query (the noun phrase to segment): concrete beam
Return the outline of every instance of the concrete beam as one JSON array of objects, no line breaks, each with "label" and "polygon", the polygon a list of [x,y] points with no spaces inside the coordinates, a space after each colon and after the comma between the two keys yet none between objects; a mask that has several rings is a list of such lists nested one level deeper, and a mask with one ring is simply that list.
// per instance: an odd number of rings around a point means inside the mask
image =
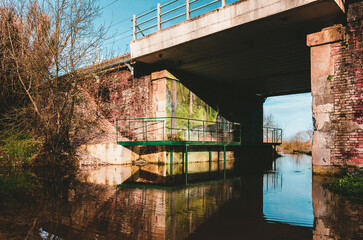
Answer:
[{"label": "concrete beam", "polygon": [[[248,0],[246,1],[239,1],[183,22],[179,24],[157,32],[136,40],[130,43],[131,55],[133,59],[143,56],[187,42],[197,39],[228,29],[284,12],[323,1],[319,0],[279,0],[257,1]],[[344,5],[342,0],[329,0],[336,3],[343,13],[344,11]]]}]

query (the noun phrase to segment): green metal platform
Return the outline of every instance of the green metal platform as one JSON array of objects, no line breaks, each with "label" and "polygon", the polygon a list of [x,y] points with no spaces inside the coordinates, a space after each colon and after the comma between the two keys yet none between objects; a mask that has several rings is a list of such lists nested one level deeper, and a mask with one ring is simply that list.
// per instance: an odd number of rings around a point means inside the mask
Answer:
[{"label": "green metal platform", "polygon": [[[170,155],[170,175],[173,176],[173,146],[185,146],[184,160],[185,168],[185,183],[188,184],[188,150],[190,146],[222,146],[224,154],[224,179],[226,176],[226,148],[232,146],[241,146],[241,131],[240,124],[236,123],[232,123],[224,119],[217,121],[209,121],[193,119],[173,117],[161,117],[157,118],[116,119],[116,136],[117,144],[124,146],[171,146]],[[276,146],[282,142],[282,130],[273,128],[264,128],[264,143]],[[209,147],[209,164],[211,164],[211,150]]]},{"label": "green metal platform", "polygon": [[127,146],[177,146],[175,145],[183,146],[187,145],[200,146],[238,146],[242,144],[239,142],[225,142],[197,141],[121,141],[116,143],[120,144],[118,145]]},{"label": "green metal platform", "polygon": [[147,118],[117,119],[116,121],[117,137],[117,144],[125,146],[165,146],[180,145],[209,146],[237,146],[241,144],[240,125],[237,123],[232,123],[225,120],[223,121],[209,121],[175,117],[160,117],[158,118]]},{"label": "green metal platform", "polygon": [[[232,123],[226,120],[215,121],[211,121],[174,117],[160,117],[158,118],[143,118],[121,119],[116,119],[116,138],[117,144],[124,146],[183,146],[187,145],[192,146],[237,146],[241,145],[241,129],[239,123]],[[282,130],[278,128],[263,128],[263,142],[267,144],[278,145],[282,143]]]}]

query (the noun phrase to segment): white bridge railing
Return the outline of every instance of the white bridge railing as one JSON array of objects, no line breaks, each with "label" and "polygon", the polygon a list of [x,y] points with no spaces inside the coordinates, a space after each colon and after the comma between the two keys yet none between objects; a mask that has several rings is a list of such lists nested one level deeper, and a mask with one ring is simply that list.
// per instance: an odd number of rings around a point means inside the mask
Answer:
[{"label": "white bridge railing", "polygon": [[162,5],[158,3],[156,8],[142,14],[138,16],[133,15],[132,23],[133,21],[132,32],[133,40],[136,40],[140,35],[145,36],[166,27],[169,27],[176,24],[180,22],[200,15],[220,7],[223,7],[227,4],[238,1],[236,0],[173,0]]}]

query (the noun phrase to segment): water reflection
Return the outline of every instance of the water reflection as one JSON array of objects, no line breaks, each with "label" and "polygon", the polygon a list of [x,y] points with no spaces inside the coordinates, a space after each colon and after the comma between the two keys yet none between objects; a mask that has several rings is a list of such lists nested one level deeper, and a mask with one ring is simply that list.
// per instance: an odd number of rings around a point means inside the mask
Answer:
[{"label": "water reflection", "polygon": [[218,211],[221,206],[228,201],[239,197],[238,193],[239,179],[220,182],[211,182],[186,188],[154,189],[122,188],[78,182],[73,183],[68,190],[67,198],[54,198],[41,191],[35,195],[33,200],[20,208],[15,204],[9,209],[2,209],[2,215],[8,218],[1,218],[1,230],[0,239],[134,239],[183,239],[198,228],[203,222]]},{"label": "water reflection", "polygon": [[[180,163],[171,165],[169,164],[160,165],[156,164],[147,164],[142,166],[128,165],[114,165],[102,167],[94,170],[89,173],[85,179],[88,182],[98,184],[103,184],[112,186],[116,186],[125,183],[147,183],[167,185],[185,184],[185,177],[186,173],[185,169],[185,165]],[[218,179],[222,176],[224,176],[224,163],[221,161],[213,161],[211,162],[192,162],[188,164],[188,183],[199,182],[205,180]],[[234,161],[226,161],[226,173],[230,174],[232,172]],[[171,166],[173,169],[173,174],[171,177],[170,170]]]},{"label": "water reflection", "polygon": [[343,199],[327,190],[322,187],[322,184],[330,180],[325,177],[317,176],[313,176],[312,192],[314,212],[315,219],[314,220],[313,240],[330,239],[363,239],[363,222],[362,218],[363,214],[363,208],[361,205],[355,204]]},{"label": "water reflection", "polygon": [[265,174],[264,177],[264,206],[263,204],[265,219],[273,221],[277,221],[299,226],[313,227],[314,218],[312,204],[312,184],[311,157],[306,155],[293,155],[276,159],[276,169]]},{"label": "water reflection", "polygon": [[[165,180],[168,175],[168,166],[152,165],[138,166],[108,166],[92,171],[84,178],[64,184],[60,181],[48,183],[32,173],[25,176],[19,174],[18,179],[0,176],[0,239],[186,239],[358,239],[362,239],[362,208],[338,197],[321,187],[323,179],[311,175],[311,158],[307,156],[298,157],[286,155],[277,160],[275,168],[262,174],[241,175],[230,179],[197,183],[186,186],[181,185],[174,187],[163,184],[155,184],[132,185],[138,181],[154,181],[156,175]],[[190,164],[191,175],[200,171],[208,175],[210,166],[201,164]],[[121,187],[115,186],[130,181],[129,185]],[[219,166],[214,166],[216,174]]]}]

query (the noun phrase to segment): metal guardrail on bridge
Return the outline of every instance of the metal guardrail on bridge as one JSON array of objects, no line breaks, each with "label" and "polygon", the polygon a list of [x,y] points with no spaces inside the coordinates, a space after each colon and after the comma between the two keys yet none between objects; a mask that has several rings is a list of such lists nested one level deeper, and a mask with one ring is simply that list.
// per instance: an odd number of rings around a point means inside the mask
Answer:
[{"label": "metal guardrail on bridge", "polygon": [[137,40],[138,34],[144,36],[160,30],[164,26],[168,27],[176,24],[182,21],[187,20],[220,7],[223,7],[228,4],[238,0],[173,0],[162,5],[158,2],[157,7],[138,16],[134,15],[132,21],[133,21],[132,32],[133,40]]}]

